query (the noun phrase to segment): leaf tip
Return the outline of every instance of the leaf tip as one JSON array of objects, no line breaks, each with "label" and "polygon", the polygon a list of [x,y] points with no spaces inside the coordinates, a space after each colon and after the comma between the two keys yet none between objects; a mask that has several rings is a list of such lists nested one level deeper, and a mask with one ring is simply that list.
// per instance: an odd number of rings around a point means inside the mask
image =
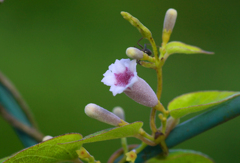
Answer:
[{"label": "leaf tip", "polygon": [[201,50],[201,53],[206,54],[212,55],[216,53],[213,52],[205,51],[206,50]]}]

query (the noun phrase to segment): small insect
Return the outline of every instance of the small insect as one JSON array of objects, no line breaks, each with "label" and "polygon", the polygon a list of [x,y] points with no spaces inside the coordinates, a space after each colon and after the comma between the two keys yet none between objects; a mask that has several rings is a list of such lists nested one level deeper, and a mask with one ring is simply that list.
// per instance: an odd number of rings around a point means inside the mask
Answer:
[{"label": "small insect", "polygon": [[150,57],[152,55],[152,51],[151,50],[147,48],[147,44],[144,44],[144,48],[139,42],[144,38],[142,37],[143,38],[139,39],[137,43],[142,49],[138,49],[149,55]]}]

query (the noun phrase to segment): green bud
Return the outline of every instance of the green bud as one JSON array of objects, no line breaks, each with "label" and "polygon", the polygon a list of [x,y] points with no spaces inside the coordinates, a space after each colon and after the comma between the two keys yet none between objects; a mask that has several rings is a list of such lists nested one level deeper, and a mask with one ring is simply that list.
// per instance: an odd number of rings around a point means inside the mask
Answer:
[{"label": "green bud", "polygon": [[135,59],[142,59],[144,54],[143,51],[140,50],[134,47],[129,47],[128,49],[127,47],[126,53],[128,57]]},{"label": "green bud", "polygon": [[125,19],[130,22],[133,26],[137,28],[144,38],[150,39],[152,36],[152,35],[149,29],[142,24],[138,19],[134,17],[130,14],[127,12],[122,11],[121,14],[123,17]]}]

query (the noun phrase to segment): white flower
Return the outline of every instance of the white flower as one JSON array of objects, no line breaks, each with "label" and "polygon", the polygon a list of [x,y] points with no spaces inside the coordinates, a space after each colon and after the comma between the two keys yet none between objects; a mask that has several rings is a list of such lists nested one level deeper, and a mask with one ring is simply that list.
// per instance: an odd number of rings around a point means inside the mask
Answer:
[{"label": "white flower", "polygon": [[120,59],[122,60],[116,60],[115,63],[110,65],[108,70],[103,74],[104,78],[100,81],[102,82],[106,85],[110,86],[110,90],[113,94],[114,96],[117,94],[119,94],[126,90],[128,88],[132,86],[138,79],[137,73],[136,70],[136,60],[124,59]]},{"label": "white flower", "polygon": [[124,59],[120,59],[122,60],[116,60],[115,63],[110,65],[108,70],[104,73],[104,78],[100,81],[102,82],[106,85],[110,86],[110,90],[113,94],[114,96],[123,92],[129,97],[135,101],[145,106],[152,107],[156,106],[158,104],[158,100],[155,93],[154,92],[150,86],[141,78],[137,76],[136,67],[136,60]]}]

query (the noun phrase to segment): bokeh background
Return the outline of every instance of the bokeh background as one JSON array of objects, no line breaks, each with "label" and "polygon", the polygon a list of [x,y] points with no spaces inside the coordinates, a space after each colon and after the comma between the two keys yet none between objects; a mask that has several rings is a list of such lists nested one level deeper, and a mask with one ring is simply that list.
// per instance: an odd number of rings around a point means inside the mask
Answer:
[{"label": "bokeh background", "polygon": [[[161,33],[165,13],[168,8],[175,8],[178,12],[178,18],[171,39],[198,46],[208,51],[214,51],[216,55],[192,55],[176,54],[170,57],[164,66],[162,103],[166,106],[170,100],[179,95],[189,92],[204,90],[231,90],[240,91],[239,85],[240,81],[240,56],[239,52],[240,24],[239,18],[240,14],[240,1],[206,0],[198,1],[186,0],[182,1],[174,0],[131,1],[127,0],[103,1],[94,0],[90,1],[44,0],[39,1],[25,0],[18,1],[6,0],[0,7],[0,70],[11,79],[26,100],[35,116],[41,131],[45,134],[55,136],[72,132],[78,132],[85,136],[92,133],[111,127],[86,116],[84,112],[85,105],[89,103],[95,103],[109,110],[116,106],[124,107],[128,122],[143,121],[145,130],[149,131],[149,117],[150,109],[136,103],[123,94],[113,97],[107,86],[100,82],[109,65],[117,59],[126,58],[125,51],[127,47],[134,46],[141,37],[140,33],[120,16],[120,11],[127,11],[136,17],[151,30],[157,44],[161,45]],[[240,133],[239,129],[240,119],[239,117],[212,129],[176,146],[175,148],[190,149],[203,152],[211,157],[218,163],[233,162],[240,162]],[[21,150],[23,147],[10,126],[0,117],[0,158]],[[89,152],[104,163],[114,151],[121,147],[119,139],[85,145]],[[156,76],[155,71],[138,66],[138,74],[148,82],[156,90]],[[140,143],[136,139],[130,138],[128,143]],[[182,121],[192,117],[187,115]]]}]

